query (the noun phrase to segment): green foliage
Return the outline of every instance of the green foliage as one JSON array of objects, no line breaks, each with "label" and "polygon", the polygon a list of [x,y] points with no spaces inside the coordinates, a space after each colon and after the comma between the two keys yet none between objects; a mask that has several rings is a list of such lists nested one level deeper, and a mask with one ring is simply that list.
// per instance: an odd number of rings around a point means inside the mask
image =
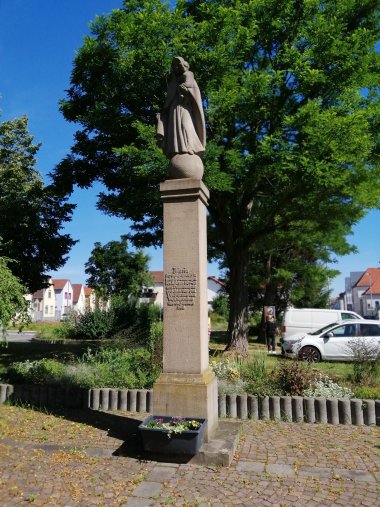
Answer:
[{"label": "green foliage", "polygon": [[[131,238],[136,246],[156,244],[162,240],[162,207],[157,184],[165,178],[166,162],[155,141],[156,114],[164,102],[171,59],[176,53],[188,59],[203,95],[208,130],[204,181],[211,191],[209,206],[209,239],[211,256],[223,260],[230,276],[230,344],[246,350],[246,322],[248,315],[247,273],[251,252],[264,252],[270,242],[280,247],[288,231],[298,247],[296,239],[317,235],[329,237],[328,247],[335,251],[341,239],[368,210],[379,205],[380,176],[378,163],[379,57],[375,49],[380,33],[378,4],[372,0],[311,1],[279,0],[178,1],[174,9],[158,0],[124,2],[124,8],[98,18],[92,24],[92,32],[77,53],[66,99],[60,103],[66,120],[78,123],[81,128],[70,153],[54,171],[55,185],[64,194],[70,193],[75,184],[86,188],[99,179],[108,189],[99,196],[99,209],[133,220]],[[300,298],[316,299],[315,290],[311,287]]]},{"label": "green foliage", "polygon": [[280,362],[278,369],[276,371],[276,375],[275,382],[283,394],[294,396],[302,396],[304,391],[314,384],[317,376],[317,372],[311,368],[310,364],[298,361],[285,361]]},{"label": "green foliage", "polygon": [[27,310],[28,305],[24,297],[26,290],[17,278],[12,273],[8,266],[9,264],[9,259],[3,258],[0,257],[0,322],[1,330],[4,337],[6,329],[7,329],[12,321],[18,321],[20,328],[29,322]]},{"label": "green foliage", "polygon": [[73,206],[66,203],[64,199],[55,193],[52,186],[44,186],[42,178],[35,168],[36,161],[35,157],[40,146],[33,143],[33,137],[28,134],[27,117],[0,123],[0,186],[1,190],[0,209],[0,257],[8,257],[17,261],[9,265],[12,272],[31,293],[40,288],[47,282],[46,272],[57,269],[65,263],[67,254],[75,242],[66,234],[62,234],[61,229],[70,218]]},{"label": "green foliage", "polygon": [[110,387],[115,388],[151,388],[157,377],[160,370],[153,366],[150,353],[142,348],[129,350],[103,347],[98,351],[87,350],[79,361],[71,361],[67,363],[63,363],[55,359],[44,359],[32,361],[16,362],[12,364],[8,371],[8,380],[16,383],[24,382],[34,384],[59,384],[63,386],[90,388]]},{"label": "green foliage", "polygon": [[242,376],[246,384],[248,393],[258,396],[267,396],[281,394],[277,386],[273,381],[273,370],[267,367],[264,361],[259,358],[254,358],[242,366]]},{"label": "green foliage", "polygon": [[214,312],[220,316],[225,317],[223,318],[228,319],[229,311],[229,301],[227,296],[223,295],[217,295],[212,302],[212,308],[213,312]]},{"label": "green foliage", "polygon": [[309,387],[302,392],[303,396],[312,397],[339,398],[351,398],[355,395],[349,387],[342,386],[335,382],[327,376],[323,375],[319,375]]},{"label": "green foliage", "polygon": [[140,297],[143,285],[151,285],[151,279],[148,270],[149,257],[144,254],[140,251],[133,253],[128,252],[128,245],[126,237],[122,237],[120,241],[112,241],[103,246],[97,242],[86,265],[85,273],[90,276],[87,280],[87,284],[95,290],[99,296],[108,299],[116,296],[126,302],[130,296]]},{"label": "green foliage", "polygon": [[113,309],[96,309],[94,310],[87,310],[82,314],[77,315],[73,323],[68,322],[67,326],[70,331],[68,331],[72,338],[79,339],[99,339],[108,338],[114,334],[115,328],[115,313]]},{"label": "green foliage", "polygon": [[44,358],[40,360],[32,361],[27,360],[23,362],[16,362],[12,364],[8,371],[8,375],[11,382],[20,383],[20,382],[34,384],[56,384],[61,383],[65,368],[63,364],[53,359]]},{"label": "green foliage", "polygon": [[370,399],[379,400],[380,398],[380,388],[377,384],[377,386],[359,386],[355,387],[354,391],[355,395],[355,398],[362,399]]}]

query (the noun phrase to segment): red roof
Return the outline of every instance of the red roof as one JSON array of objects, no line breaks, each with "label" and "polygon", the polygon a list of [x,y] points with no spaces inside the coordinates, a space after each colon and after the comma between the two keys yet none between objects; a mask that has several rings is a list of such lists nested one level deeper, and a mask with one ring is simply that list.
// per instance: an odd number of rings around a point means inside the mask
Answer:
[{"label": "red roof", "polygon": [[227,287],[226,286],[225,282],[216,277],[212,276],[208,276],[208,280],[211,280],[220,285],[223,287]]},{"label": "red roof", "polygon": [[78,302],[81,291],[81,288],[84,286],[81,284],[72,284],[73,290],[73,304],[75,304]]},{"label": "red roof", "polygon": [[372,294],[380,294],[380,268],[368,268],[355,285],[357,287],[369,287],[363,294],[369,295]]},{"label": "red roof", "polygon": [[163,283],[164,281],[164,272],[162,271],[150,271],[150,275],[151,275],[155,283]]},{"label": "red roof", "polygon": [[51,281],[54,287],[54,289],[63,289],[64,287],[69,281],[68,279],[55,279]]},{"label": "red roof", "polygon": [[88,287],[84,287],[85,298],[86,297],[91,296],[92,292],[93,294],[93,289]]}]

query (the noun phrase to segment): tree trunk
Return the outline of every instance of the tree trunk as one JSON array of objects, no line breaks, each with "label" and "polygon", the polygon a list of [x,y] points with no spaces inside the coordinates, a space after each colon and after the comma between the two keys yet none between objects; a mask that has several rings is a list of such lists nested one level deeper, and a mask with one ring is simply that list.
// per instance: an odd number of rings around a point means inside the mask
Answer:
[{"label": "tree trunk", "polygon": [[248,293],[247,274],[249,258],[248,252],[240,251],[234,256],[234,260],[230,268],[230,291],[229,295],[230,301],[230,307],[228,329],[228,343],[225,350],[233,352],[239,355],[246,355],[248,351]]}]

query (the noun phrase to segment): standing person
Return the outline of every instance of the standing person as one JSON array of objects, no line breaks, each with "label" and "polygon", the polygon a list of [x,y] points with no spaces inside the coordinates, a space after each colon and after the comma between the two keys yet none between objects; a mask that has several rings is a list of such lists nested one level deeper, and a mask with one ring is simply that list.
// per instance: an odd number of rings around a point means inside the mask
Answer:
[{"label": "standing person", "polygon": [[268,349],[268,353],[271,354],[275,354],[275,342],[277,330],[275,319],[273,314],[267,314],[265,323],[266,341]]}]

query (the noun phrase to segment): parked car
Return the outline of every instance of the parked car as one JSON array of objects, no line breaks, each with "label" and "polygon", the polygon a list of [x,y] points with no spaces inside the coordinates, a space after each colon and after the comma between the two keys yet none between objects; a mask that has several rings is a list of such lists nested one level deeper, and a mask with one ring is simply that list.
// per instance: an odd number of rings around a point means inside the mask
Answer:
[{"label": "parked car", "polygon": [[333,324],[328,325],[314,332],[308,333],[297,340],[290,339],[282,341],[282,348],[283,352],[286,357],[298,358],[312,362],[317,362],[323,360],[350,361],[355,359],[355,349],[365,348],[370,349],[375,356],[380,357],[380,322],[377,320],[362,320],[352,319]]},{"label": "parked car", "polygon": [[352,311],[332,309],[300,308],[288,308],[285,312],[281,332],[283,340],[288,340],[291,336],[296,335],[298,340],[301,332],[305,334],[319,329],[323,326],[343,320],[354,319],[364,319],[360,315]]}]

